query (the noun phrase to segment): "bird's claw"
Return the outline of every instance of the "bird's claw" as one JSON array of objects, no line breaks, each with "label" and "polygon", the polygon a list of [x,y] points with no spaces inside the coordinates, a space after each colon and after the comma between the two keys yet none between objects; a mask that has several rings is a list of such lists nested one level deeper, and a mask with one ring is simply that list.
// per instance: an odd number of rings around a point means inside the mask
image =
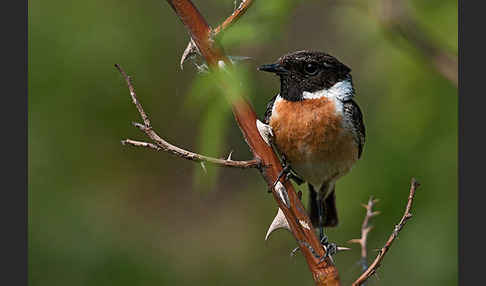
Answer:
[{"label": "bird's claw", "polygon": [[283,168],[279,174],[273,185],[273,189],[275,187],[282,177],[284,177],[286,182],[287,181],[292,179],[298,184],[296,185],[300,185],[305,182],[304,181],[303,179],[296,175],[293,171],[291,167],[287,162],[285,156],[282,156],[282,164]]},{"label": "bird's claw", "polygon": [[289,165],[284,164],[283,168],[279,174],[273,185],[273,188],[275,188],[277,184],[280,180],[281,178],[285,176],[285,181],[287,181],[290,177],[291,176],[290,167]]},{"label": "bird's claw", "polygon": [[318,263],[318,264],[322,263],[325,259],[329,257],[332,261],[332,257],[338,252],[338,248],[336,244],[328,241],[328,237],[325,235],[323,235],[320,242],[321,242],[321,244],[325,250],[325,254],[321,257]]},{"label": "bird's claw", "polygon": [[305,182],[303,179],[296,175],[292,173],[288,173],[290,174],[288,179],[290,179],[290,178],[294,180],[295,181],[298,186],[299,184],[299,186]]},{"label": "bird's claw", "polygon": [[[351,250],[350,248],[337,246],[337,244],[328,242],[327,237],[323,237],[322,241],[321,239],[321,244],[325,251],[325,253],[320,259],[318,263],[318,264],[322,263],[328,256],[331,260],[333,260],[333,256],[338,253],[338,252]],[[290,256],[293,257],[297,254],[298,251],[300,251],[300,247],[296,247],[291,251]]]},{"label": "bird's claw", "polygon": [[334,256],[337,252],[337,245],[334,243],[329,243],[326,245],[324,245],[324,247],[326,251],[325,257],[330,256]]}]

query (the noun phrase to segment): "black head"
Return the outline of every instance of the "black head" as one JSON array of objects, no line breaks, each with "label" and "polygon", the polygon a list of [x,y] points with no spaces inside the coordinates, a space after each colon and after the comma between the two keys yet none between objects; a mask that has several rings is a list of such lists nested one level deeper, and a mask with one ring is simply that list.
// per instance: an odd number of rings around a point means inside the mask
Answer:
[{"label": "black head", "polygon": [[275,64],[262,65],[258,70],[276,73],[280,77],[281,85],[280,96],[287,100],[294,101],[298,101],[303,99],[303,92],[314,92],[330,88],[339,82],[346,80],[351,81],[350,68],[340,62],[332,56],[321,52],[313,51],[298,51],[281,56]]}]

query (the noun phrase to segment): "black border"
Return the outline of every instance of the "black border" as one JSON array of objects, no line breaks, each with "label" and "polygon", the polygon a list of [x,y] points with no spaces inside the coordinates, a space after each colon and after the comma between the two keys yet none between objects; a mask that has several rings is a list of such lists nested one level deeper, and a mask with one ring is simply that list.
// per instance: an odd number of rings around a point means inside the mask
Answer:
[{"label": "black border", "polygon": [[28,254],[27,227],[27,118],[27,55],[28,0],[23,1],[10,1],[3,3],[3,14],[0,21],[3,30],[2,37],[2,73],[1,82],[2,88],[1,93],[2,99],[1,104],[2,110],[0,117],[2,123],[1,142],[3,154],[1,161],[3,167],[2,176],[2,192],[4,196],[1,201],[0,212],[2,231],[0,236],[2,241],[2,267],[0,285],[28,285],[27,258]]},{"label": "black border", "polygon": [[[484,14],[481,5],[482,1],[459,1],[458,5],[459,11],[459,93],[459,132],[458,136],[459,156],[459,285],[480,285],[484,284],[483,274],[485,261],[484,223],[486,204],[486,190],[483,180],[486,176],[485,171],[486,150],[485,121],[484,101],[486,96],[483,86],[485,81],[484,60],[484,52],[486,48],[484,37]],[[464,3],[467,3],[467,9],[464,9]]]}]

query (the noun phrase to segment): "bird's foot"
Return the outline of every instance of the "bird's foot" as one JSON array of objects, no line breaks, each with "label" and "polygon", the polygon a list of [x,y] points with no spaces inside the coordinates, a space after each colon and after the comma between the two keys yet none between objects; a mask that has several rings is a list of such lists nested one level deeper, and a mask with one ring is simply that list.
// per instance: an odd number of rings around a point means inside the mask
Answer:
[{"label": "bird's foot", "polygon": [[321,257],[318,263],[318,264],[322,263],[328,256],[332,261],[332,256],[333,256],[337,253],[338,249],[337,245],[335,243],[329,242],[328,238],[321,230],[321,245],[324,247],[325,251],[325,255]]},{"label": "bird's foot", "polygon": [[283,154],[281,159],[283,168],[279,174],[273,185],[274,188],[283,176],[285,178],[284,181],[289,181],[287,180],[292,179],[298,184],[296,185],[300,185],[305,182],[304,180],[297,175],[295,173],[292,169],[290,165],[287,161],[285,156]]},{"label": "bird's foot", "polygon": [[294,180],[295,181],[298,186],[299,184],[299,186],[305,182],[302,178],[295,174],[291,172],[289,178]]},{"label": "bird's foot", "polygon": [[[326,236],[321,239],[321,244],[324,248],[325,249],[325,253],[320,259],[318,263],[319,264],[323,262],[327,257],[330,257],[332,261],[332,256],[334,256],[338,251],[339,250],[336,244],[328,242],[327,236]],[[294,257],[300,249],[298,246],[291,251],[290,256]],[[348,248],[344,248],[340,250],[349,250]]]},{"label": "bird's foot", "polygon": [[277,184],[281,179],[283,177],[285,177],[285,181],[286,181],[290,178],[291,174],[290,166],[288,165],[284,165],[283,168],[279,174],[273,185],[273,188],[275,188]]}]

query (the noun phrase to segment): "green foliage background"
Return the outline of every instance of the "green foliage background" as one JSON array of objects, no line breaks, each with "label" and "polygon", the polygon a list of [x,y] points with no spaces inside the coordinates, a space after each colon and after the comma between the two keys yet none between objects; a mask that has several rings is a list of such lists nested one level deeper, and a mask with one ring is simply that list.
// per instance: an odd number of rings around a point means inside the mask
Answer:
[{"label": "green foliage background", "polygon": [[[289,253],[296,245],[290,234],[281,231],[265,243],[264,234],[276,211],[276,205],[257,171],[209,168],[206,174],[199,165],[161,153],[120,145],[121,138],[146,139],[130,122],[139,120],[123,80],[112,64],[119,63],[133,76],[139,97],[159,134],[179,146],[213,156],[226,156],[232,150],[234,159],[248,159],[250,154],[223,97],[206,76],[197,74],[190,63],[180,70],[179,58],[188,40],[187,32],[165,1],[104,0],[66,1],[29,1],[29,285],[44,285],[313,285],[303,257],[289,258]],[[358,237],[364,211],[361,205],[371,194],[381,199],[377,207],[383,214],[373,220],[374,229],[369,238],[370,257],[382,245],[403,212],[411,176],[423,183],[417,194],[413,216],[370,285],[457,285],[457,90],[410,47],[401,47],[390,41],[377,21],[378,0],[361,2],[266,0],[256,2],[244,18],[221,39],[228,54],[253,58],[241,64],[244,85],[257,112],[262,115],[268,100],[279,90],[277,77],[255,71],[258,65],[271,62],[286,52],[302,49],[319,49],[334,55],[351,67],[367,129],[367,141],[362,159],[337,186],[337,200],[341,222],[338,228],[327,230],[332,240],[346,246],[346,240]],[[457,55],[457,1],[408,1],[413,16],[428,35],[441,47]],[[194,1],[214,27],[233,10],[233,0]],[[359,248],[353,244],[353,251],[335,257],[344,284],[349,284],[359,274]]]}]

